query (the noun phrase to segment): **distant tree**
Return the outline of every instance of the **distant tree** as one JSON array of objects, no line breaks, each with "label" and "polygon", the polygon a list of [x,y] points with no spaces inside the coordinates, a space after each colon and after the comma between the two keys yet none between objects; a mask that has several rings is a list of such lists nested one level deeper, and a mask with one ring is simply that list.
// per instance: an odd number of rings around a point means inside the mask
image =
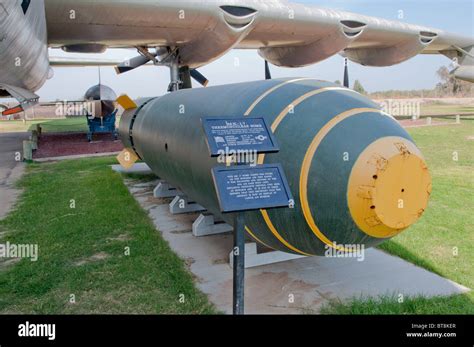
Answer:
[{"label": "distant tree", "polygon": [[359,80],[355,80],[353,88],[353,90],[361,94],[366,94],[366,92],[364,88]]},{"label": "distant tree", "polygon": [[342,85],[342,84],[340,80],[337,80],[333,83],[337,84]]},{"label": "distant tree", "polygon": [[[471,90],[471,85],[467,82],[460,80],[456,79],[452,73],[451,75],[449,69],[445,66],[443,66],[438,69],[437,74],[441,81],[441,85],[444,91],[444,94],[453,94],[451,95],[463,94],[463,92]],[[440,89],[439,83],[435,89]]]},{"label": "distant tree", "polygon": [[437,74],[440,79],[441,79],[442,83],[447,83],[449,80],[450,79],[449,72],[448,68],[446,66],[442,66],[437,70]]},{"label": "distant tree", "polygon": [[[433,89],[417,90],[391,90],[375,92],[370,94],[371,97],[376,99],[399,98],[413,98],[417,97],[428,98],[457,97],[474,97],[474,84],[469,82],[463,81],[455,78],[446,66],[441,66],[436,73],[440,80]],[[355,84],[353,89],[356,89]]]}]

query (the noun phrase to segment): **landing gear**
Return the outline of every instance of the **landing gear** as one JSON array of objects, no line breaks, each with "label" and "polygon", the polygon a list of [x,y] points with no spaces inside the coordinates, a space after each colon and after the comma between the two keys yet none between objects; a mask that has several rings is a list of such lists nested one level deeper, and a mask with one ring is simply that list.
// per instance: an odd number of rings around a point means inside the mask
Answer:
[{"label": "landing gear", "polygon": [[183,63],[180,56],[178,47],[157,47],[153,53],[149,51],[148,47],[140,47],[142,46],[136,48],[140,54],[139,56],[132,58],[116,66],[116,73],[121,74],[130,71],[151,62],[156,66],[167,66],[170,70],[170,82],[168,86],[168,92],[172,92],[184,89],[192,88],[191,78],[205,87],[209,82],[206,77],[193,68],[191,68]]},{"label": "landing gear", "polygon": [[171,54],[169,59],[170,63],[168,65],[170,69],[170,83],[168,87],[168,92],[172,92],[177,91],[181,89],[188,89],[192,88],[191,75],[191,71],[188,66],[179,66],[179,51],[176,50]]},{"label": "landing gear", "polygon": [[170,71],[170,83],[168,87],[168,92],[173,92],[178,90],[181,89],[181,86],[183,83],[180,79],[179,54],[177,50],[170,55],[170,61],[169,65]]}]

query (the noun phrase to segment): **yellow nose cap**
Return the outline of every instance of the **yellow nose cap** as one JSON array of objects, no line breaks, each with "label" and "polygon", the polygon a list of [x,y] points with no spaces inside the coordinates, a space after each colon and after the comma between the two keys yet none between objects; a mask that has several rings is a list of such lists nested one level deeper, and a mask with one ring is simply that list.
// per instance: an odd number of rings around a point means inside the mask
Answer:
[{"label": "yellow nose cap", "polygon": [[374,179],[375,193],[372,199],[373,205],[370,206],[382,223],[392,229],[402,229],[406,228],[415,222],[423,213],[427,205],[431,188],[431,181],[428,169],[423,159],[413,154],[401,154],[388,159],[386,169],[377,171],[377,178]]},{"label": "yellow nose cap", "polygon": [[350,176],[348,188],[348,204],[353,220],[362,231],[371,236],[379,238],[393,237],[418,220],[427,206],[431,190],[431,180],[427,166],[420,152],[412,142],[400,137],[385,137],[374,142],[366,148],[355,163]]}]

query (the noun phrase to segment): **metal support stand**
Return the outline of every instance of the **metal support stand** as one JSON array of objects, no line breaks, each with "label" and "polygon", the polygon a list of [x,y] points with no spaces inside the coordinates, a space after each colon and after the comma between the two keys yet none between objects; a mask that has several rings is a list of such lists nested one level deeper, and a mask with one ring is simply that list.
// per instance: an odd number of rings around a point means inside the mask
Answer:
[{"label": "metal support stand", "polygon": [[234,252],[233,261],[233,315],[240,315],[244,314],[244,291],[245,285],[244,281],[245,275],[245,228],[244,213],[237,213],[234,218],[234,245],[233,252]]},{"label": "metal support stand", "polygon": [[153,191],[153,194],[155,198],[170,198],[182,194],[180,191],[175,188],[171,186],[166,182],[165,181],[161,181],[156,187]]},{"label": "metal support stand", "polygon": [[233,227],[221,220],[217,220],[215,216],[211,214],[201,214],[194,222],[192,226],[192,230],[193,236],[197,237],[213,235],[230,232],[233,231]]},{"label": "metal support stand", "polygon": [[177,195],[170,204],[169,207],[171,215],[172,214],[181,214],[195,212],[205,211],[206,209],[200,205],[195,202],[190,200],[185,196],[181,196]]},{"label": "metal support stand", "polygon": [[[279,251],[266,251],[259,253],[257,249],[257,244],[254,242],[247,242],[245,245],[245,269],[256,267],[278,263],[298,259],[305,258],[306,256],[294,254],[287,253]],[[229,263],[232,268],[233,266],[233,252],[229,252]]]}]

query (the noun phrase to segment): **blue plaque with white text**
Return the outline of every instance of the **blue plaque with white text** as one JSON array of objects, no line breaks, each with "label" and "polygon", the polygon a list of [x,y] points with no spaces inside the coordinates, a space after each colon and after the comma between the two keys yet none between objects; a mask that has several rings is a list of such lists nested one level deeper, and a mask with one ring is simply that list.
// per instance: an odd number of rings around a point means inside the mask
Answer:
[{"label": "blue plaque with white text", "polygon": [[203,118],[202,123],[206,136],[207,143],[212,157],[223,155],[228,155],[234,152],[243,152],[272,153],[280,151],[270,128],[263,117],[244,117],[242,118]]},{"label": "blue plaque with white text", "polygon": [[282,168],[280,164],[265,164],[257,166],[242,166],[218,167],[212,168],[212,173],[221,210],[224,213],[264,209],[282,207],[294,208],[294,201]]}]

